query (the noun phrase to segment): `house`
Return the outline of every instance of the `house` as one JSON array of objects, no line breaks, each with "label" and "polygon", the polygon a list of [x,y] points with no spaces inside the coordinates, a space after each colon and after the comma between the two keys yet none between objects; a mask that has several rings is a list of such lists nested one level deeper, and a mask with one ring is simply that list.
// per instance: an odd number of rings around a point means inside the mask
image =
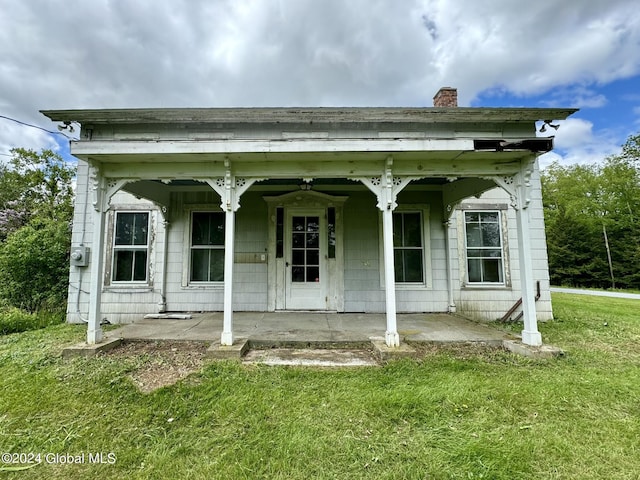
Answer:
[{"label": "house", "polygon": [[430,108],[223,108],[197,109],[51,110],[42,112],[53,121],[81,123],[80,139],[72,143],[71,151],[78,159],[77,194],[73,226],[68,321],[88,321],[87,343],[102,341],[101,321],[124,323],[153,312],[224,311],[222,345],[233,344],[233,311],[307,310],[386,313],[386,344],[399,346],[396,312],[454,312],[478,319],[493,320],[502,316],[521,298],[524,318],[523,342],[533,345],[542,344],[536,321],[552,318],[545,237],[537,156],[552,149],[553,139],[536,137],[536,122],[564,119],[576,110],[549,108],[457,108],[457,90],[443,87]]}]

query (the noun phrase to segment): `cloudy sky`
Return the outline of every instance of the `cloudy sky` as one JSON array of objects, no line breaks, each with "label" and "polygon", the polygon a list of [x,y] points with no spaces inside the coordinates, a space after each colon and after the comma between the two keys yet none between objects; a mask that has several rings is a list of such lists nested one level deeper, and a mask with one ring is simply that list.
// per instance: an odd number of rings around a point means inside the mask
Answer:
[{"label": "cloudy sky", "polygon": [[0,162],[12,147],[51,148],[68,153],[68,139],[3,118],[8,117],[55,132],[57,127],[38,112],[42,109],[158,107],[279,106],[431,106],[434,93],[442,86],[458,87],[460,106],[576,107],[582,109],[556,131],[556,150],[542,161],[591,162],[617,152],[628,135],[640,132],[640,11],[635,0],[537,0],[526,2],[515,0],[66,0],[0,0]]}]

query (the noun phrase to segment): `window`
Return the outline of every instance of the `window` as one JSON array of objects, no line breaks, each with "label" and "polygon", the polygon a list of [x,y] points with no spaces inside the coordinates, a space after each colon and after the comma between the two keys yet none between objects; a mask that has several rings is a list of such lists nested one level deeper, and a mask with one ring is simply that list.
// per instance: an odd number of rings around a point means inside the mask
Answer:
[{"label": "window", "polygon": [[335,207],[328,207],[327,212],[327,223],[328,245],[328,258],[332,259],[336,258],[336,211]]},{"label": "window", "polygon": [[116,212],[115,231],[113,253],[113,282],[147,282],[149,212]]},{"label": "window", "polygon": [[190,280],[194,282],[218,282],[224,280],[224,214],[220,212],[192,212],[191,235]]},{"label": "window", "polygon": [[501,232],[500,211],[465,211],[465,218],[467,273],[468,283],[504,283],[503,254]]},{"label": "window", "polygon": [[320,282],[320,217],[316,216],[292,216],[292,263],[291,278],[293,282]]},{"label": "window", "polygon": [[395,275],[395,281],[399,283],[418,283],[424,282],[423,249],[423,233],[422,216],[420,212],[398,212],[393,214],[393,232]]},{"label": "window", "polygon": [[276,210],[276,258],[284,258],[284,207],[277,207]]}]

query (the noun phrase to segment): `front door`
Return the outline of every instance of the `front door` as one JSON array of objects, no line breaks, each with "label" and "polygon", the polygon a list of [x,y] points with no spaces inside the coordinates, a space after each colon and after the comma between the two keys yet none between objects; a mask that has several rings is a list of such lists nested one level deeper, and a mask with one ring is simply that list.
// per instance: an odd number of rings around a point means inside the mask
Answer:
[{"label": "front door", "polygon": [[286,309],[299,310],[327,310],[327,270],[326,266],[327,252],[327,240],[325,210],[321,209],[295,210],[288,210],[286,223],[285,268]]}]

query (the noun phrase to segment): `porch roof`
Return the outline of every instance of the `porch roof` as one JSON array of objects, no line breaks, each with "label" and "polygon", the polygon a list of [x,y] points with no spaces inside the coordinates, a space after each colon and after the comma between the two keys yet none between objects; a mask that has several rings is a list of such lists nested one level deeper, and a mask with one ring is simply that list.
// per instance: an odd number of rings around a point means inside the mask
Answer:
[{"label": "porch roof", "polygon": [[553,137],[535,138],[535,122],[541,120],[547,122],[564,119],[577,110],[568,108],[403,108],[397,107],[321,108],[208,108],[49,110],[42,111],[49,119],[66,123],[79,121],[82,125],[81,139],[73,143],[71,151],[76,157],[104,166],[103,175],[110,177],[150,179],[190,179],[224,175],[226,162],[232,162],[235,175],[250,177],[295,178],[302,176],[333,178],[346,178],[379,174],[388,158],[393,157],[395,175],[418,175],[422,177],[473,176],[511,174],[519,171],[522,159],[553,149]]},{"label": "porch roof", "polygon": [[277,108],[163,108],[42,110],[43,114],[54,121],[99,125],[106,124],[122,124],[237,123],[286,123],[290,124],[337,123],[480,123],[488,122],[493,123],[534,122],[540,120],[563,120],[578,110],[570,108],[499,108],[451,107],[447,108],[431,107],[335,107],[293,108],[281,107]]}]

